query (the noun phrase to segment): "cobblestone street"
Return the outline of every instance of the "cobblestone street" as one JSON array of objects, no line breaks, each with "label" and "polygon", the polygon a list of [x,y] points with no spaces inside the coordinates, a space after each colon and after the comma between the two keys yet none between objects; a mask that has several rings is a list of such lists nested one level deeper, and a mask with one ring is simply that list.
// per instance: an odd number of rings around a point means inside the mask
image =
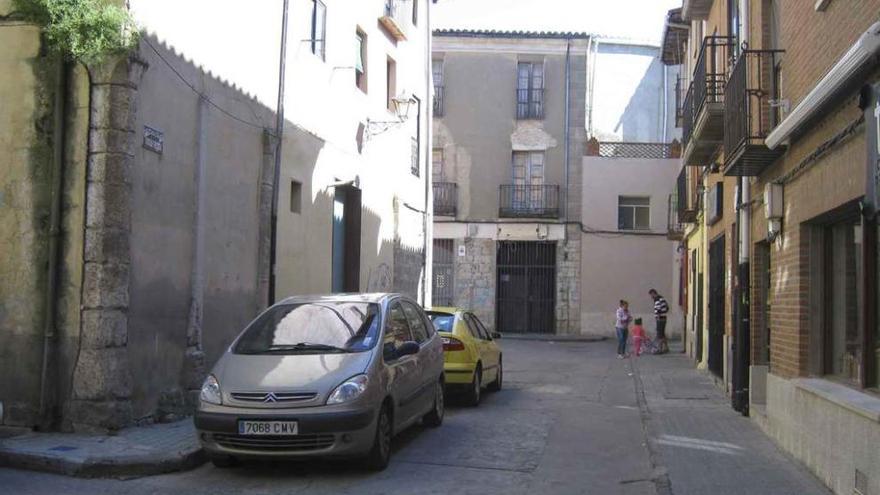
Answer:
[{"label": "cobblestone street", "polygon": [[0,483],[4,493],[28,495],[57,493],[74,494],[244,493],[425,494],[529,493],[560,494],[731,494],[816,495],[828,493],[807,471],[779,451],[749,420],[732,411],[707,374],[692,369],[687,359],[678,353],[618,361],[611,342],[567,342],[503,339],[507,380],[503,391],[488,395],[477,409],[453,404],[442,427],[435,430],[414,427],[395,440],[391,467],[376,475],[346,462],[248,464],[223,471],[208,464],[189,472],[124,480],[80,479],[20,470],[0,469]]}]

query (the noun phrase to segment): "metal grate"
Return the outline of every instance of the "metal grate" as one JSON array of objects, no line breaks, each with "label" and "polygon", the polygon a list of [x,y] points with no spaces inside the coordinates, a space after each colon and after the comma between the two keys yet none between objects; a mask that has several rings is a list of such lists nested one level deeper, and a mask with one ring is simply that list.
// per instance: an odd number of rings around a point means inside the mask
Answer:
[{"label": "metal grate", "polygon": [[334,444],[335,438],[333,434],[306,434],[290,436],[249,436],[218,434],[214,434],[213,438],[220,446],[242,450],[269,451],[303,451],[327,449]]},{"label": "metal grate", "polygon": [[450,182],[434,182],[432,186],[433,190],[433,210],[435,215],[446,216],[455,216],[457,212],[457,184]]},{"label": "metal grate", "polygon": [[633,158],[656,159],[668,159],[673,157],[671,144],[663,143],[631,142],[599,142],[599,156],[610,158]]},{"label": "metal grate", "polygon": [[454,257],[454,241],[451,239],[434,239],[433,244],[433,258],[432,305],[436,307],[441,306],[453,306],[454,302],[453,281],[454,283],[454,267],[453,263]]},{"label": "metal grate", "polygon": [[442,117],[444,113],[444,86],[435,84],[434,86],[433,105],[433,115],[436,117]]},{"label": "metal grate", "polygon": [[667,218],[667,238],[671,240],[682,240],[684,231],[683,226],[680,220],[677,209],[678,201],[678,194],[677,189],[673,194],[669,195],[668,201]]},{"label": "metal grate", "polygon": [[244,402],[267,403],[265,404],[278,403],[283,403],[309,401],[315,398],[317,394],[313,392],[258,392],[233,392],[229,395],[235,400]]},{"label": "metal grate", "polygon": [[526,333],[554,333],[555,302],[556,244],[551,242],[500,241],[497,245],[497,293],[496,330],[503,332]]}]

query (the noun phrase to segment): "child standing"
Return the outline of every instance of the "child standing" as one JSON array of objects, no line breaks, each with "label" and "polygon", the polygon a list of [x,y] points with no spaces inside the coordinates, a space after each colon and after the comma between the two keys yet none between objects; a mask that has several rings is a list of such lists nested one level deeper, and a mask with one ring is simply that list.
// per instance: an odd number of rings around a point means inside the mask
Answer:
[{"label": "child standing", "polygon": [[618,343],[618,347],[617,351],[618,355],[618,359],[623,359],[626,355],[626,348],[629,324],[632,319],[628,309],[628,302],[625,300],[619,300],[619,306],[616,312],[616,320],[615,324]]},{"label": "child standing", "polygon": [[634,325],[632,329],[633,348],[636,356],[640,356],[642,343],[645,338],[645,331],[642,325],[642,319],[637,317],[634,321]]}]

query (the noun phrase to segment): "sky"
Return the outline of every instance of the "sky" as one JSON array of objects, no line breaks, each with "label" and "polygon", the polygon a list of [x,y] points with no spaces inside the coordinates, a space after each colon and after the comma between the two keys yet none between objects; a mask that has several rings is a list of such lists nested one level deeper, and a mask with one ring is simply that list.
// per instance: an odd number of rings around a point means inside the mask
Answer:
[{"label": "sky", "polygon": [[681,7],[682,0],[438,0],[432,11],[432,24],[436,28],[531,30],[570,31],[581,31],[613,38],[627,39],[659,45],[666,13],[669,9]]}]

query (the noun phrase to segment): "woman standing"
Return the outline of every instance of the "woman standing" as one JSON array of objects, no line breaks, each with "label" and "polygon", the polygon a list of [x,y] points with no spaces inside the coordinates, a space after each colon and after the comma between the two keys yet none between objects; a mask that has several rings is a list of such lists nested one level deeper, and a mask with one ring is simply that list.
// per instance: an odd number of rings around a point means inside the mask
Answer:
[{"label": "woman standing", "polygon": [[628,335],[628,329],[630,322],[632,319],[628,309],[628,302],[625,300],[620,300],[616,313],[616,321],[615,325],[618,342],[618,359],[623,359],[626,355],[626,347]]}]

